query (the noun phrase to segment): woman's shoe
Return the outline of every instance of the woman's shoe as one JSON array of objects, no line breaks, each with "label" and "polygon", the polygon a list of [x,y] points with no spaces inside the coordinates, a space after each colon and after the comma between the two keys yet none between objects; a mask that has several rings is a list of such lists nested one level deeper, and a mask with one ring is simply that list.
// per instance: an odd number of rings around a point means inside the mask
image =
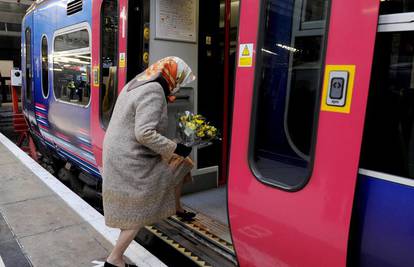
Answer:
[{"label": "woman's shoe", "polygon": [[[107,262],[105,262],[104,265],[104,267],[117,267],[117,266]],[[129,264],[125,263],[125,267],[138,267],[138,266],[131,264]]]},{"label": "woman's shoe", "polygon": [[176,211],[176,215],[182,219],[184,221],[192,221],[196,215],[195,213],[186,211],[184,210],[183,212],[179,211]]}]

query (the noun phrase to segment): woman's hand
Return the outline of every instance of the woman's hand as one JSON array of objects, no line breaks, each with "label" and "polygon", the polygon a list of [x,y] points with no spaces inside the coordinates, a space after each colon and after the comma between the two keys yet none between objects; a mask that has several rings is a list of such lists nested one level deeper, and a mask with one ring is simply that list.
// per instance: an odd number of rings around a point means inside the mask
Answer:
[{"label": "woman's hand", "polygon": [[180,144],[178,143],[176,148],[174,152],[176,154],[185,158],[191,153],[192,149],[191,147],[188,147],[182,144]]}]

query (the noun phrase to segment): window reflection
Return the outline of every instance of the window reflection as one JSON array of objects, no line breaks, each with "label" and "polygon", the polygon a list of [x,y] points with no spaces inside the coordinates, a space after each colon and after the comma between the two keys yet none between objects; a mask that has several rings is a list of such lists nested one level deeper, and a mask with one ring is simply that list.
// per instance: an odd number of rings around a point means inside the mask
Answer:
[{"label": "window reflection", "polygon": [[54,51],[56,52],[86,48],[90,47],[89,46],[89,38],[88,31],[85,29],[77,31],[76,31],[56,36],[54,42]]},{"label": "window reflection", "polygon": [[60,55],[54,57],[54,63],[53,67],[54,75],[54,92],[56,98],[67,102],[85,105],[89,104],[90,92],[90,64],[91,60],[90,53],[86,53],[84,54]]},{"label": "window reflection", "polygon": [[89,44],[89,34],[86,29],[82,29],[76,31],[59,35],[54,38],[54,49],[55,49],[53,57],[54,92],[56,99],[67,102],[85,106],[89,103],[90,95],[90,90],[91,56]]}]

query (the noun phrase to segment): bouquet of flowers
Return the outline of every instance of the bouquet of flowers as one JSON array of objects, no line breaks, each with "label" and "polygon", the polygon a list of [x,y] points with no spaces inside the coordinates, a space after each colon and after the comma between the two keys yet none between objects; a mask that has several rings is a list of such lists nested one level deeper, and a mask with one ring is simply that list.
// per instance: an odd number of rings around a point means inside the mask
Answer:
[{"label": "bouquet of flowers", "polygon": [[186,112],[178,114],[177,132],[177,136],[180,142],[185,145],[189,147],[195,147],[193,146],[202,147],[210,146],[213,142],[213,140],[219,140],[219,134],[217,128],[213,126],[202,116],[198,114],[195,114],[189,111],[184,111]]}]

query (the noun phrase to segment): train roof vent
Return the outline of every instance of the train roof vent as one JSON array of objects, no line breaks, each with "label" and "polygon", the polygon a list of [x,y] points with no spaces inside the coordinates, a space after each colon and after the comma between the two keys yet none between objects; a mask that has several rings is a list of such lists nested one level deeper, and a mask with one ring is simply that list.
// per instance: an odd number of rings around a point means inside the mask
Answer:
[{"label": "train roof vent", "polygon": [[82,10],[83,6],[83,0],[73,0],[71,1],[69,0],[67,4],[67,15],[71,15],[76,13]]}]

